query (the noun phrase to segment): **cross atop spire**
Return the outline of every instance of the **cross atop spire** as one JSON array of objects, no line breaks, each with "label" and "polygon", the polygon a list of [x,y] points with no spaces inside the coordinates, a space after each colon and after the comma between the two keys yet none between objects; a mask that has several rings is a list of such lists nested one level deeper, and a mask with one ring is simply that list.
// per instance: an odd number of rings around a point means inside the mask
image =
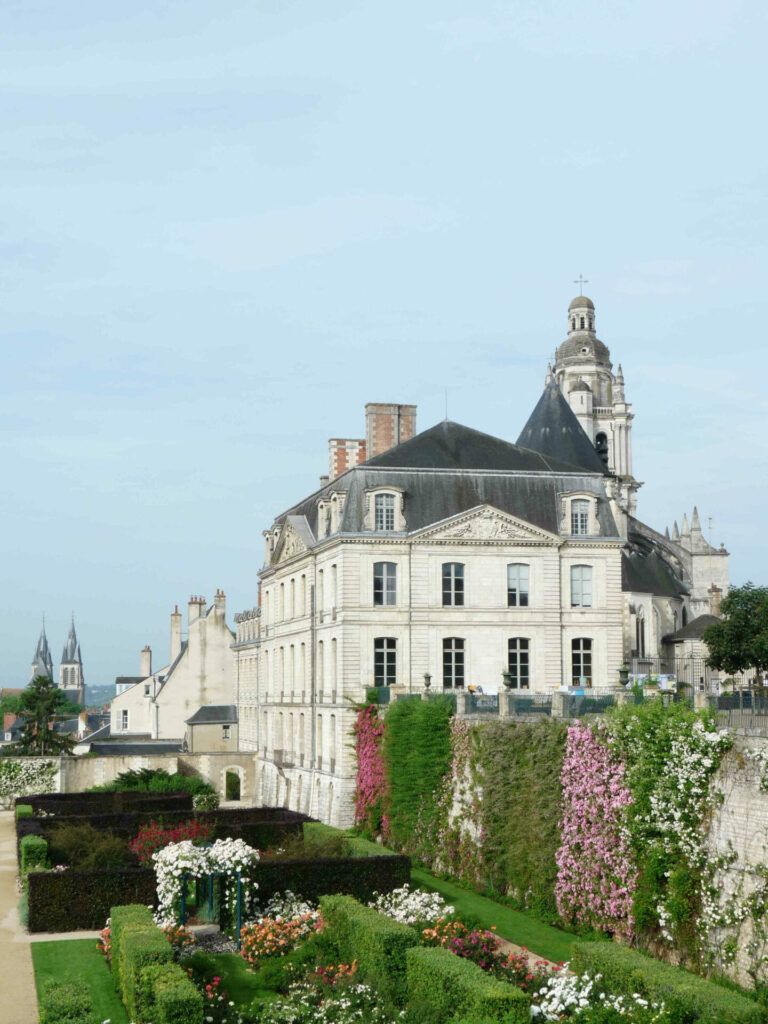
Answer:
[{"label": "cross atop spire", "polygon": [[582,274],[580,274],[578,279],[574,280],[573,283],[579,285],[580,291],[580,296],[583,295],[583,283],[589,283],[589,279],[584,279]]}]

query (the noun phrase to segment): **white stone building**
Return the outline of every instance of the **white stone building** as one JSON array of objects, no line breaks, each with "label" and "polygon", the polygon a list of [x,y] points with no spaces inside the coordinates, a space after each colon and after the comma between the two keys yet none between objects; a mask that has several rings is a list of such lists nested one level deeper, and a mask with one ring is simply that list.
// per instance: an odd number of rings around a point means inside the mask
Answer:
[{"label": "white stone building", "polygon": [[[331,440],[331,472],[349,466],[279,517],[267,531],[258,607],[236,617],[237,696],[241,748],[258,750],[261,801],[309,812],[333,824],[347,825],[352,816],[355,771],[350,739],[356,703],[370,687],[389,687],[391,694],[477,686],[496,692],[506,671],[513,689],[537,694],[568,686],[616,687],[623,663],[638,671],[660,671],[663,637],[709,609],[727,587],[727,553],[705,543],[698,525],[670,539],[636,519],[638,481],[633,476],[631,438],[633,418],[620,368],[615,376],[607,347],[596,338],[594,304],[580,296],[568,308],[568,334],[547,374],[545,390],[515,445],[446,420],[415,437],[415,407],[367,405],[367,442]],[[374,440],[404,436],[409,438],[391,448]]]},{"label": "white stone building", "polygon": [[151,650],[146,646],[141,653],[141,674],[136,677],[118,677],[116,682],[117,693],[110,706],[110,726],[90,739],[146,739],[177,742],[181,749],[187,730],[187,723],[202,707],[235,705],[235,656],[232,645],[235,637],[226,622],[226,596],[219,590],[209,607],[204,597],[191,597],[188,606],[187,638],[182,638],[182,616],[177,607],[170,617],[170,660],[165,666],[153,672]]}]

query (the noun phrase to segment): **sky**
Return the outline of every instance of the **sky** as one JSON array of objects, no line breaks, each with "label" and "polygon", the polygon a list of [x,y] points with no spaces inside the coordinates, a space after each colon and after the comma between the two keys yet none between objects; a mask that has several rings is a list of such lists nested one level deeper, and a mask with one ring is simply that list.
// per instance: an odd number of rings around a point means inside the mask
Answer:
[{"label": "sky", "polygon": [[26,685],[43,614],[56,668],[73,612],[90,686],[139,671],[139,650],[149,642],[158,665],[168,659],[170,611],[193,595],[226,591],[228,616],[255,605],[265,530],[276,515],[315,489],[327,466],[328,437],[363,437],[367,401],[416,403],[419,429],[449,418],[514,442],[543,389],[547,361],[566,334],[566,311],[580,273],[596,306],[598,335],[622,365],[634,419],[634,470],[641,481],[638,516],[661,531],[697,504],[706,536],[731,551],[731,583],[767,583],[768,425],[767,418],[768,137],[764,131],[768,10],[763,2],[571,0],[373,2],[325,0],[137,0],[121,4],[92,0],[0,0],[0,523],[0,685]]}]

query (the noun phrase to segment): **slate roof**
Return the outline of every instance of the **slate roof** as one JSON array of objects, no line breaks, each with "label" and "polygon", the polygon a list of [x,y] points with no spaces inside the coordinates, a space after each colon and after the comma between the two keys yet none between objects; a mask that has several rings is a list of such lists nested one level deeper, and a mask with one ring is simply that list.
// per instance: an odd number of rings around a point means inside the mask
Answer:
[{"label": "slate roof", "polygon": [[597,513],[602,538],[619,536],[605,493],[605,467],[595,452],[598,468],[593,472],[446,420],[406,442],[349,470],[275,519],[276,527],[287,520],[295,525],[300,519],[310,533],[305,541],[310,547],[317,535],[318,500],[339,491],[347,492],[339,533],[348,535],[362,533],[367,489],[391,486],[403,490],[407,533],[415,532],[486,503],[556,535],[561,515],[559,495],[574,491],[593,493],[599,500]]},{"label": "slate roof", "polygon": [[628,547],[622,551],[622,590],[626,592],[650,593],[656,596],[669,597],[681,597],[689,592],[689,587],[676,576],[668,563],[658,552],[653,542],[639,534],[630,533]]},{"label": "slate roof", "polygon": [[518,439],[517,444],[523,447],[591,472],[607,475],[609,471],[598,454],[555,381],[551,381],[546,386]]},{"label": "slate roof", "polygon": [[[550,472],[555,471],[572,472],[583,467],[582,463],[574,463],[557,455],[526,446],[516,445],[449,420],[446,420],[408,440],[366,461],[363,466],[375,468],[382,467]],[[603,470],[601,462],[599,472]]]},{"label": "slate roof", "polygon": [[723,621],[716,616],[709,614],[703,614],[693,619],[680,629],[673,633],[666,635],[662,638],[662,642],[669,643],[681,642],[687,639],[700,639],[704,630],[708,627]]},{"label": "slate roof", "polygon": [[90,744],[90,752],[99,755],[112,755],[119,756],[153,754],[176,753],[182,752],[183,740],[155,741],[150,740],[144,741],[119,741],[113,740],[106,742],[95,742]]},{"label": "slate roof", "polygon": [[119,676],[115,678],[115,686],[121,685],[124,686],[132,686],[141,681],[146,677],[142,676]]},{"label": "slate roof", "polygon": [[81,742],[88,742],[92,740],[105,740],[110,738],[111,732],[111,727],[109,722],[90,734],[84,736]]},{"label": "slate roof", "polygon": [[235,705],[206,705],[200,707],[186,722],[191,725],[214,724],[236,724],[238,720],[237,713],[237,709]]}]

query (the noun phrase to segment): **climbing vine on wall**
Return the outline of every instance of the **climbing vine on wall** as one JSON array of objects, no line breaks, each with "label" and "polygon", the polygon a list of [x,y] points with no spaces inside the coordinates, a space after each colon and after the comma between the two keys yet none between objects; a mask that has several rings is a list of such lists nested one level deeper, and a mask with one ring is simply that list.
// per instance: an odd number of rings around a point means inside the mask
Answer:
[{"label": "climbing vine on wall", "polygon": [[383,747],[387,778],[387,790],[384,813],[385,817],[384,839],[421,861],[431,865],[437,850],[436,818],[438,814],[436,796],[450,764],[450,720],[454,711],[454,705],[450,698],[439,697],[428,701],[413,699],[397,701],[390,706],[386,716]]},{"label": "climbing vine on wall", "polygon": [[386,771],[382,748],[382,741],[384,730],[384,722],[378,715],[378,704],[371,704],[360,708],[353,728],[355,739],[355,750],[357,762],[355,805],[355,823],[364,835],[371,838],[381,831],[386,787]]}]

